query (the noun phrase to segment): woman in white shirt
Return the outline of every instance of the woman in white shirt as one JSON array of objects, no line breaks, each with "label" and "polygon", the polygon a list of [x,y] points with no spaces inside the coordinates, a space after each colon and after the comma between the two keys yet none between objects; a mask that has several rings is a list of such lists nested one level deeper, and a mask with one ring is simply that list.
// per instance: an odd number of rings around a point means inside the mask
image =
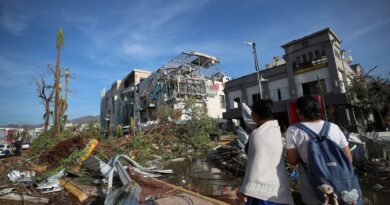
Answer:
[{"label": "woman in white shirt", "polygon": [[273,104],[271,100],[258,100],[253,106],[252,112],[251,116],[258,126],[257,129],[253,130],[249,138],[249,145],[247,166],[244,180],[240,190],[243,195],[246,196],[246,205],[276,205],[293,204],[293,200],[290,192],[288,179],[283,158],[283,148],[280,128],[277,120],[272,120],[272,108]]},{"label": "woman in white shirt", "polygon": [[[306,132],[295,126],[290,126],[287,131],[286,144],[288,160],[290,164],[295,165],[301,160],[304,164],[308,162],[308,144],[311,138]],[[304,96],[297,99],[297,112],[300,122],[310,129],[319,134],[325,122],[320,117],[320,108],[316,99],[312,96]],[[310,186],[304,170],[302,166],[298,166],[298,171],[299,189],[303,202],[308,205],[317,204],[322,204],[315,196],[315,194]],[[333,141],[341,147],[348,158],[352,163],[352,156],[345,136],[338,126],[332,123],[331,124],[327,137]]]}]

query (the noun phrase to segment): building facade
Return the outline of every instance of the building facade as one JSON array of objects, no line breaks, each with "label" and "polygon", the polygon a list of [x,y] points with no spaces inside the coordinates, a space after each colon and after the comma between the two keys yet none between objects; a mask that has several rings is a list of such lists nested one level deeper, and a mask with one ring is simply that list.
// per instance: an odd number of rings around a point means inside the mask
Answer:
[{"label": "building facade", "polygon": [[146,70],[138,69],[134,69],[122,80],[115,80],[108,92],[104,88],[101,92],[101,99],[100,124],[103,129],[107,130],[110,128],[112,131],[118,125],[128,125],[131,117],[137,117],[136,106],[135,102],[137,101],[136,94],[136,90],[139,83],[146,78],[150,76],[151,72]]},{"label": "building facade", "polygon": [[[267,64],[265,69],[260,71],[261,76],[266,80],[262,81],[263,93],[263,98],[274,100],[274,117],[278,119],[281,126],[286,127],[293,121],[292,116],[295,110],[293,105],[296,99],[304,95],[324,95],[325,109],[328,120],[335,122],[348,129],[357,130],[356,111],[351,105],[346,88],[352,77],[361,69],[359,65],[351,65],[352,61],[352,57],[345,57],[345,52],[341,47],[341,41],[337,36],[329,27],[322,30],[289,42],[281,46],[285,52],[282,58],[274,57],[272,64]],[[256,72],[230,81],[226,83],[225,88],[227,111],[223,114],[223,118],[227,119],[231,128],[233,121],[239,122],[241,118],[241,113],[239,107],[240,103],[244,102],[250,106],[259,98],[259,93],[258,82]]]},{"label": "building facade", "polygon": [[[103,90],[101,94],[101,127],[107,130],[114,130],[117,125],[128,126],[131,118],[134,119],[137,127],[142,127],[144,123],[158,120],[156,114],[160,107],[164,105],[168,106],[173,110],[179,109],[180,111],[184,106],[185,99],[191,98],[195,98],[198,105],[206,105],[209,116],[221,122],[226,122],[222,117],[222,113],[226,111],[224,87],[229,78],[219,72],[219,59],[213,56],[194,51],[188,53],[184,52],[161,67],[154,72],[135,69],[122,80],[116,80],[108,91]],[[188,120],[184,112],[179,120]]]}]

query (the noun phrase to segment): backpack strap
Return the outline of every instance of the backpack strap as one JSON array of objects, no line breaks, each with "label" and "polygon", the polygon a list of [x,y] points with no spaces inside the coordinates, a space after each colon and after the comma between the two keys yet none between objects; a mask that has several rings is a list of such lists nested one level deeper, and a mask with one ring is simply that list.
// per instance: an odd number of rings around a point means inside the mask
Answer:
[{"label": "backpack strap", "polygon": [[304,131],[313,139],[316,141],[322,141],[326,139],[327,139],[330,128],[331,123],[327,121],[324,121],[324,124],[319,134],[316,133],[305,125],[301,123],[298,123],[293,126],[295,126]]},{"label": "backpack strap", "polygon": [[326,121],[324,121],[324,123],[323,127],[320,132],[319,135],[321,140],[323,140],[327,139],[331,124],[330,122]]},{"label": "backpack strap", "polygon": [[312,139],[316,141],[320,141],[321,139],[319,135],[305,125],[301,123],[298,123],[293,126],[297,127],[307,133]]}]

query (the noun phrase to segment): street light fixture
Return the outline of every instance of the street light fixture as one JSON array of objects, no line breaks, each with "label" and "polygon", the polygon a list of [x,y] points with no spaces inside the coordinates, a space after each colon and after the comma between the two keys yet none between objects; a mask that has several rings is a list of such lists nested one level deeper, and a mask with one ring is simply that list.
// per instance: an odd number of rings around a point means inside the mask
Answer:
[{"label": "street light fixture", "polygon": [[260,99],[264,98],[262,96],[262,87],[261,83],[262,79],[261,75],[259,73],[259,67],[257,55],[256,48],[256,43],[253,42],[248,40],[249,41],[245,41],[244,44],[246,44],[252,47],[254,58],[256,73],[257,73],[258,83],[260,98]]}]

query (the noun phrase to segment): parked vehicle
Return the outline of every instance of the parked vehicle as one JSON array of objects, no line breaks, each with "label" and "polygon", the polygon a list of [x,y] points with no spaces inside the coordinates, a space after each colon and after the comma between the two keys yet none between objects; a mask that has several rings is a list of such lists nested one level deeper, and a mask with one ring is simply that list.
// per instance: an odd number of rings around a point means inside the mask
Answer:
[{"label": "parked vehicle", "polygon": [[24,150],[29,148],[30,146],[30,144],[25,142],[24,141],[21,145],[21,149]]},{"label": "parked vehicle", "polygon": [[18,157],[21,153],[20,150],[16,144],[14,143],[3,143],[5,144],[0,144],[0,157],[8,157],[14,155],[18,155]]}]

